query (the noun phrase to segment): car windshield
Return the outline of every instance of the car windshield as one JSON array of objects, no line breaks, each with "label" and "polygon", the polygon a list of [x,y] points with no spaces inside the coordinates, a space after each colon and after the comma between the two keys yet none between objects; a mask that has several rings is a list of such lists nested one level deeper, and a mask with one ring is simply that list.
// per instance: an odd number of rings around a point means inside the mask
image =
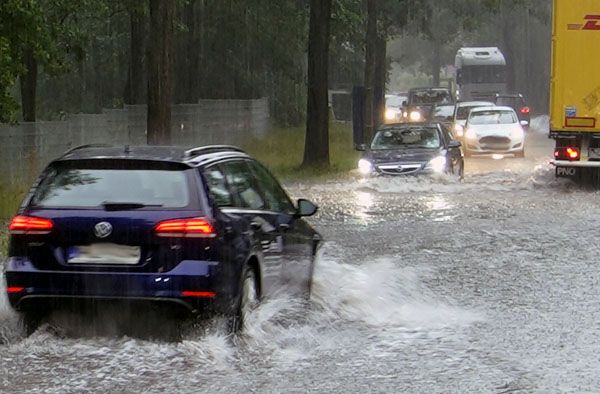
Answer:
[{"label": "car windshield", "polygon": [[451,106],[440,106],[436,107],[433,113],[433,116],[437,118],[444,118],[451,117],[454,111],[454,106],[449,105]]},{"label": "car windshield", "polygon": [[471,110],[482,105],[469,105],[467,106],[462,106],[457,109],[456,119],[459,120],[466,120],[468,117]]},{"label": "car windshield", "polygon": [[437,128],[433,127],[412,127],[408,128],[397,128],[382,130],[377,133],[372,142],[371,147],[372,150],[381,150],[403,148],[436,148],[440,147],[441,142]]},{"label": "car windshield", "polygon": [[503,110],[490,110],[488,111],[482,111],[472,112],[469,118],[469,123],[477,125],[478,124],[510,124],[518,122],[513,111]]},{"label": "car windshield", "polygon": [[394,95],[390,95],[386,96],[386,107],[401,107],[403,103],[406,99],[406,97]]},{"label": "car windshield", "polygon": [[148,169],[106,169],[84,168],[53,168],[47,175],[40,184],[32,200],[32,205],[40,207],[58,207],[91,208],[99,207],[106,204],[136,204],[140,207],[149,206],[159,206],[165,208],[178,208],[187,206],[189,202],[187,179],[183,171]]},{"label": "car windshield", "polygon": [[416,91],[411,93],[410,103],[414,105],[425,104],[445,104],[452,103],[452,99],[449,91],[445,90],[423,90],[421,91]]},{"label": "car windshield", "polygon": [[514,108],[519,106],[523,106],[524,102],[523,99],[516,97],[498,97],[496,100],[496,104],[499,105],[505,106],[509,106]]}]

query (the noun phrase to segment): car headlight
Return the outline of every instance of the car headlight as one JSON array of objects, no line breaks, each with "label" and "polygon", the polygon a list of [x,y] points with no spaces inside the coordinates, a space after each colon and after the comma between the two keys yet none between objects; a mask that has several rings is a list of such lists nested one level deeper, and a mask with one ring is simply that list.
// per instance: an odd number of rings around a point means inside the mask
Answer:
[{"label": "car headlight", "polygon": [[462,125],[458,124],[457,123],[454,127],[455,132],[458,137],[463,137],[464,133],[464,127]]},{"label": "car headlight", "polygon": [[511,138],[515,139],[519,139],[524,137],[524,133],[522,128],[516,128],[512,130],[511,131]]},{"label": "car headlight", "polygon": [[434,172],[440,173],[444,172],[446,168],[447,160],[445,156],[439,156],[429,161],[429,162],[427,166],[431,168]]},{"label": "car headlight", "polygon": [[389,120],[392,120],[396,118],[396,111],[392,109],[387,109],[385,112],[385,118]]},{"label": "car headlight", "polygon": [[422,116],[420,112],[418,111],[413,111],[411,112],[410,113],[410,120],[415,121],[420,121],[422,118]]},{"label": "car headlight", "polygon": [[477,137],[477,132],[476,134],[475,130],[468,128],[465,133],[466,138],[471,139],[476,139]]},{"label": "car headlight", "polygon": [[371,173],[373,171],[373,167],[372,163],[368,160],[364,159],[360,159],[358,163],[358,168],[361,173],[366,175],[367,174]]}]

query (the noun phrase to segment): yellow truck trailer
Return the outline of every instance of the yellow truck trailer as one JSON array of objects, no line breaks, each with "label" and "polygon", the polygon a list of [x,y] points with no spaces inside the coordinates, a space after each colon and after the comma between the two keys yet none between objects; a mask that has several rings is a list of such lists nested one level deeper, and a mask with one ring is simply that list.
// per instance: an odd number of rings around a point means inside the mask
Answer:
[{"label": "yellow truck trailer", "polygon": [[550,137],[556,141],[553,163],[556,167],[556,175],[563,177],[581,176],[585,173],[596,173],[600,171],[600,0],[554,0],[552,51],[551,100],[550,107]]}]

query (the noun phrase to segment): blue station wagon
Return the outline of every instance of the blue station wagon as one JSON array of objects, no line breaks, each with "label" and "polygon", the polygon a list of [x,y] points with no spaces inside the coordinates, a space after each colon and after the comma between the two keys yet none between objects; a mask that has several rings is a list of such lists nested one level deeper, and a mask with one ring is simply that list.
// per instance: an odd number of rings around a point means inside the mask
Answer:
[{"label": "blue station wagon", "polygon": [[322,238],[302,217],[313,215],[318,207],[305,199],[294,204],[279,183],[264,166],[238,148],[227,146],[207,146],[190,149],[175,147],[126,146],[116,147],[87,145],[73,149],[48,165],[30,191],[10,225],[9,259],[5,268],[6,290],[11,306],[22,312],[31,332],[42,314],[71,302],[133,301],[145,303],[165,303],[188,314],[222,314],[231,317],[231,329],[240,330],[246,310],[262,297],[281,291],[306,296],[310,291],[315,255]]}]

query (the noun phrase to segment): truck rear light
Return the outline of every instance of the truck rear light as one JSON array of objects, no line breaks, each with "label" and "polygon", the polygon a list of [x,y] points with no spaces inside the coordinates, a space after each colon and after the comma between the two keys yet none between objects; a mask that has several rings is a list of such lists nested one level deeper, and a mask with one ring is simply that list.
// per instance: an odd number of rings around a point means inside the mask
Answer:
[{"label": "truck rear light", "polygon": [[183,296],[202,297],[215,297],[216,295],[216,293],[207,291],[184,291],[181,293]]},{"label": "truck rear light", "polygon": [[567,160],[574,161],[579,160],[580,156],[580,153],[578,148],[574,147],[559,147],[561,148],[556,148],[554,152],[554,156],[556,159],[563,160]]},{"label": "truck rear light", "polygon": [[9,230],[11,234],[46,234],[50,233],[53,228],[53,222],[48,219],[24,216],[20,216],[20,215],[13,218],[9,226]]},{"label": "truck rear light", "polygon": [[522,107],[520,111],[522,114],[526,114],[530,113],[530,108],[528,107]]},{"label": "truck rear light", "polygon": [[179,219],[163,221],[158,223],[155,228],[156,235],[160,237],[177,237],[200,238],[211,238],[216,235],[212,226],[205,218],[191,218],[189,219]]}]

